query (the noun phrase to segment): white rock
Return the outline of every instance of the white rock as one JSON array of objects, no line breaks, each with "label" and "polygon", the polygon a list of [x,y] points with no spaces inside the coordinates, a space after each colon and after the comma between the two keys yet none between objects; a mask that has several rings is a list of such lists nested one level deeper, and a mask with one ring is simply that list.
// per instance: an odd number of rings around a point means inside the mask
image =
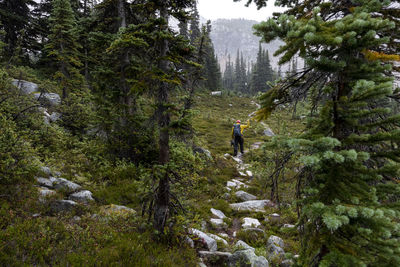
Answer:
[{"label": "white rock", "polygon": [[244,162],[240,159],[241,158],[236,157],[232,157],[234,161],[240,164]]},{"label": "white rock", "polygon": [[52,180],[54,188],[56,189],[60,189],[65,190],[69,192],[73,192],[78,190],[82,187],[81,186],[75,183],[63,178],[56,178],[52,177],[53,179],[49,178]]},{"label": "white rock", "polygon": [[42,172],[49,176],[52,175],[52,172],[50,168],[45,166],[40,168]]},{"label": "white rock", "polygon": [[234,267],[239,266],[260,267],[269,267],[269,263],[267,259],[265,257],[256,255],[254,250],[248,249],[246,250],[239,250],[235,251],[231,257],[230,257],[228,262],[228,266]]},{"label": "white rock", "polygon": [[225,222],[221,219],[216,219],[212,218],[211,220],[210,218],[210,223],[215,227],[221,227],[226,226]]},{"label": "white rock", "polygon": [[280,221],[281,217],[279,214],[275,213],[271,214],[269,216],[269,221],[272,221],[270,222],[276,223]]},{"label": "white rock", "polygon": [[256,227],[260,226],[261,225],[258,219],[251,218],[247,217],[245,217],[244,219],[243,217],[243,222],[242,227],[245,229]]},{"label": "white rock", "polygon": [[12,84],[17,87],[25,94],[30,94],[38,91],[38,85],[34,83],[22,80],[20,80],[14,79],[13,81],[12,79]]},{"label": "white rock", "polygon": [[252,177],[253,175],[253,173],[251,171],[247,170],[246,172],[247,176]]},{"label": "white rock", "polygon": [[51,188],[53,186],[53,182],[49,179],[41,177],[36,177],[36,181],[37,181],[39,185]]},{"label": "white rock", "polygon": [[247,201],[239,203],[236,203],[230,204],[230,206],[233,210],[240,211],[250,211],[261,212],[265,212],[265,209],[263,208],[267,207],[265,206],[272,207],[275,205],[269,200],[250,200],[252,201]]},{"label": "white rock", "polygon": [[189,247],[194,248],[194,242],[190,237],[186,236],[184,242],[185,240],[185,242]]},{"label": "white rock", "polygon": [[259,149],[263,143],[261,142],[257,142],[251,145],[252,150],[253,149]]},{"label": "white rock", "polygon": [[210,210],[212,214],[220,219],[222,219],[226,218],[225,214],[221,211],[213,208],[210,209]]},{"label": "white rock", "polygon": [[229,181],[228,180],[227,185],[228,188],[233,187],[235,188],[236,187],[236,183],[231,181]]},{"label": "white rock", "polygon": [[48,188],[41,188],[37,189],[39,190],[39,201],[43,203],[46,202],[46,198],[52,196],[56,194],[57,193],[53,190],[49,190]]},{"label": "white rock", "polygon": [[266,136],[273,137],[271,136],[275,136],[274,132],[268,127],[268,128],[264,130],[263,134]]},{"label": "white rock", "polygon": [[229,158],[231,155],[228,153],[224,154],[225,159],[226,158]]},{"label": "white rock", "polygon": [[234,248],[239,249],[250,249],[254,251],[256,249],[252,247],[248,245],[248,244],[241,240],[238,240],[234,246]]},{"label": "white rock", "polygon": [[231,188],[227,186],[227,187],[224,188],[229,192],[232,190]]},{"label": "white rock", "polygon": [[61,98],[58,94],[54,93],[35,93],[34,96],[35,99],[38,100],[43,100],[47,102],[52,106],[56,106],[61,104]]},{"label": "white rock", "polygon": [[190,228],[189,231],[192,234],[197,237],[202,244],[206,245],[207,249],[210,251],[216,251],[217,249],[217,244],[216,240],[212,238],[203,232],[199,230],[192,228]]},{"label": "white rock", "polygon": [[242,176],[247,176],[247,174],[240,171],[239,170],[239,174]]},{"label": "white rock", "polygon": [[212,96],[221,96],[222,95],[222,91],[214,91],[210,93]]},{"label": "white rock", "polygon": [[285,224],[284,223],[283,228],[294,228],[295,226],[296,225],[289,224]]},{"label": "white rock", "polygon": [[84,191],[77,192],[69,196],[69,199],[72,200],[80,202],[87,203],[94,200],[92,196],[92,192],[91,192],[87,190],[82,190]]},{"label": "white rock", "polygon": [[256,200],[257,198],[257,197],[253,195],[243,191],[237,191],[236,193],[235,191],[235,196],[239,199],[243,201]]},{"label": "white rock", "polygon": [[233,181],[236,185],[236,188],[241,188],[239,187],[248,188],[248,186],[244,183],[236,179],[232,179],[232,183]]},{"label": "white rock", "polygon": [[49,118],[51,122],[55,122],[60,119],[61,115],[60,113],[54,112],[50,115],[50,116]]},{"label": "white rock", "polygon": [[69,211],[76,207],[77,205],[77,203],[71,200],[59,200],[52,203],[51,204],[51,210],[54,212],[58,212]]},{"label": "white rock", "polygon": [[221,241],[224,245],[228,246],[228,242],[224,239],[218,236],[219,235],[209,234],[209,236],[217,241]]},{"label": "white rock", "polygon": [[225,238],[229,238],[229,235],[225,233],[219,233],[219,236],[221,236]]},{"label": "white rock", "polygon": [[229,107],[232,107],[234,105],[230,104],[229,103]]},{"label": "white rock", "polygon": [[284,243],[283,239],[277,236],[271,235],[268,240],[267,242],[267,246],[273,245],[273,244],[279,247],[284,248]]},{"label": "white rock", "polygon": [[[209,261],[216,262],[214,261],[223,262],[227,262],[228,260],[232,255],[232,254],[228,252],[214,251],[216,252],[206,251],[198,251],[200,258],[204,259],[206,262]],[[207,267],[206,265],[203,266]]]}]

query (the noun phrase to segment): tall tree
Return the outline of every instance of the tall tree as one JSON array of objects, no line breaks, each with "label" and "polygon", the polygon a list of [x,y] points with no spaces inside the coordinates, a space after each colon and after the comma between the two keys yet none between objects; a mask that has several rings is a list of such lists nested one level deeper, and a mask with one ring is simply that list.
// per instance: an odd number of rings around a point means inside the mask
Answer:
[{"label": "tall tree", "polygon": [[77,41],[78,38],[76,28],[76,20],[69,0],[54,0],[53,7],[50,18],[51,26],[51,33],[49,36],[49,42],[46,46],[49,56],[52,58],[58,69],[56,73],[55,78],[58,80],[63,91],[63,99],[67,98],[69,93],[72,88],[80,87],[82,81],[79,73],[79,69],[82,65],[78,49],[82,46]]},{"label": "tall tree", "polygon": [[[340,1],[332,3],[308,2],[292,6],[295,1],[280,2],[290,7],[286,13],[275,18],[256,26],[257,33],[267,42],[279,36],[287,42],[279,51],[282,55],[281,63],[289,62],[297,53],[307,61],[307,69],[297,73],[293,79],[283,81],[263,96],[263,107],[259,112],[260,117],[267,117],[277,105],[309,97],[316,106],[317,116],[311,122],[306,133],[295,139],[287,138],[276,140],[275,145],[301,155],[300,162],[303,167],[298,177],[298,184],[303,186],[299,209],[303,243],[302,266],[384,266],[400,264],[398,221],[396,214],[400,212],[397,193],[400,188],[398,176],[400,158],[399,145],[399,134],[400,116],[392,112],[393,83],[390,74],[392,60],[400,60],[398,55],[384,54],[381,48],[386,48],[392,37],[391,32],[395,24],[382,15],[389,2],[368,0],[358,1]],[[267,1],[257,1],[260,7]]]}]

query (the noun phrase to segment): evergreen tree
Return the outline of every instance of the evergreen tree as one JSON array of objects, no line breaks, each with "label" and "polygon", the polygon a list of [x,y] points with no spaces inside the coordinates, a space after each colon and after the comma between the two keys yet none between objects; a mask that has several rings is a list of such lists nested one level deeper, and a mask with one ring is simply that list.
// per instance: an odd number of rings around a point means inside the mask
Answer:
[{"label": "evergreen tree", "polygon": [[268,81],[272,81],[274,80],[274,76],[272,68],[270,64],[269,55],[267,50],[262,49],[261,42],[259,45],[259,50],[257,56],[257,60],[255,65],[251,73],[251,80],[250,85],[252,94],[253,93],[255,93],[269,89],[270,88],[266,85]]},{"label": "evergreen tree", "polygon": [[52,12],[50,17],[51,27],[51,33],[49,36],[49,42],[46,46],[49,56],[52,58],[58,69],[55,76],[63,90],[63,97],[65,100],[72,88],[79,88],[82,84],[82,78],[79,73],[79,69],[82,65],[79,57],[79,53],[78,49],[82,46],[77,41],[76,20],[69,0],[54,0]]},{"label": "evergreen tree", "polygon": [[207,21],[206,27],[203,27],[204,45],[205,58],[204,67],[204,75],[206,80],[205,83],[206,87],[210,90],[217,90],[221,85],[221,73],[218,61],[218,59],[215,55],[214,48],[210,35],[211,31],[211,21]]},{"label": "evergreen tree", "polygon": [[[288,62],[298,53],[307,61],[307,69],[296,75],[297,83],[284,81],[264,95],[259,117],[267,117],[277,105],[308,97],[318,106],[318,115],[310,123],[307,131],[299,138],[275,138],[273,145],[301,154],[300,163],[303,167],[299,175],[299,183],[303,188],[299,204],[302,239],[302,266],[387,266],[400,264],[399,234],[398,227],[399,202],[398,195],[400,188],[398,177],[400,156],[399,143],[400,133],[398,129],[400,115],[391,113],[391,97],[393,93],[392,79],[386,75],[392,69],[388,62],[400,59],[397,55],[384,54],[379,49],[390,41],[389,34],[395,24],[379,15],[389,2],[364,0],[356,3],[345,1],[330,4],[306,3],[286,11],[293,16],[284,14],[256,26],[257,33],[267,42],[279,37],[286,41],[286,45],[278,51],[284,54],[280,63]],[[283,1],[282,5],[290,6],[294,1]],[[266,1],[257,1],[261,6]],[[303,18],[296,21],[295,17]]]},{"label": "evergreen tree", "polygon": [[234,89],[234,67],[233,62],[231,62],[231,57],[232,56],[228,55],[228,60],[226,63],[223,79],[223,87],[228,90],[233,91]]},{"label": "evergreen tree", "polygon": [[201,36],[200,23],[200,17],[197,8],[197,4],[195,4],[193,8],[193,12],[191,16],[189,32],[190,38],[190,43],[194,46],[198,46],[199,44],[199,40]]}]

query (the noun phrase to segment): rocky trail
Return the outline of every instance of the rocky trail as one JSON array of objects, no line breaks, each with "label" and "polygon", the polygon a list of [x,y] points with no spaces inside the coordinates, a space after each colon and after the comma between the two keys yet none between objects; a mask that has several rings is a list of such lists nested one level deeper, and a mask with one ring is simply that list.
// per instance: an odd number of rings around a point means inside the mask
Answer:
[{"label": "rocky trail", "polygon": [[[233,212],[233,216],[230,218],[221,211],[213,208],[210,209],[211,217],[208,224],[203,222],[201,230],[191,228],[190,233],[192,238],[188,238],[188,243],[193,247],[197,248],[200,259],[199,266],[252,266],[256,267],[279,266],[293,266],[293,260],[285,257],[285,243],[283,239],[274,235],[270,235],[267,242],[263,247],[267,250],[263,253],[260,253],[254,248],[247,244],[238,237],[238,231],[245,232],[254,237],[266,235],[266,228],[259,219],[253,217],[261,217],[259,216],[252,216],[262,213],[265,221],[275,223],[280,221],[280,214],[274,213],[268,214],[266,209],[275,207],[275,204],[271,201],[246,192],[253,178],[253,172],[248,168],[252,167],[244,161],[244,155],[240,154],[235,158],[229,154],[225,154],[224,158],[235,162],[237,171],[240,176],[231,178],[226,184],[223,197],[229,202],[229,206]],[[274,135],[272,131],[267,125],[263,124],[265,131],[265,135],[272,136]],[[251,149],[260,149],[262,142],[256,142],[251,145]],[[286,228],[293,228],[296,226],[289,224],[282,224],[281,227]],[[213,230],[216,234],[208,233]],[[299,257],[295,254],[294,258]],[[250,117],[255,113],[251,113]]]}]

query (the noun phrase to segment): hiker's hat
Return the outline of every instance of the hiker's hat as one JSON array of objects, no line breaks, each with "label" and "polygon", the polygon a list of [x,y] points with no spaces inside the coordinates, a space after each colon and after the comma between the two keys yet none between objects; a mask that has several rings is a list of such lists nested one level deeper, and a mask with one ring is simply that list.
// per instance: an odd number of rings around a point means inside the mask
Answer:
[{"label": "hiker's hat", "polygon": [[241,121],[239,120],[237,120],[236,123],[241,123]]}]

